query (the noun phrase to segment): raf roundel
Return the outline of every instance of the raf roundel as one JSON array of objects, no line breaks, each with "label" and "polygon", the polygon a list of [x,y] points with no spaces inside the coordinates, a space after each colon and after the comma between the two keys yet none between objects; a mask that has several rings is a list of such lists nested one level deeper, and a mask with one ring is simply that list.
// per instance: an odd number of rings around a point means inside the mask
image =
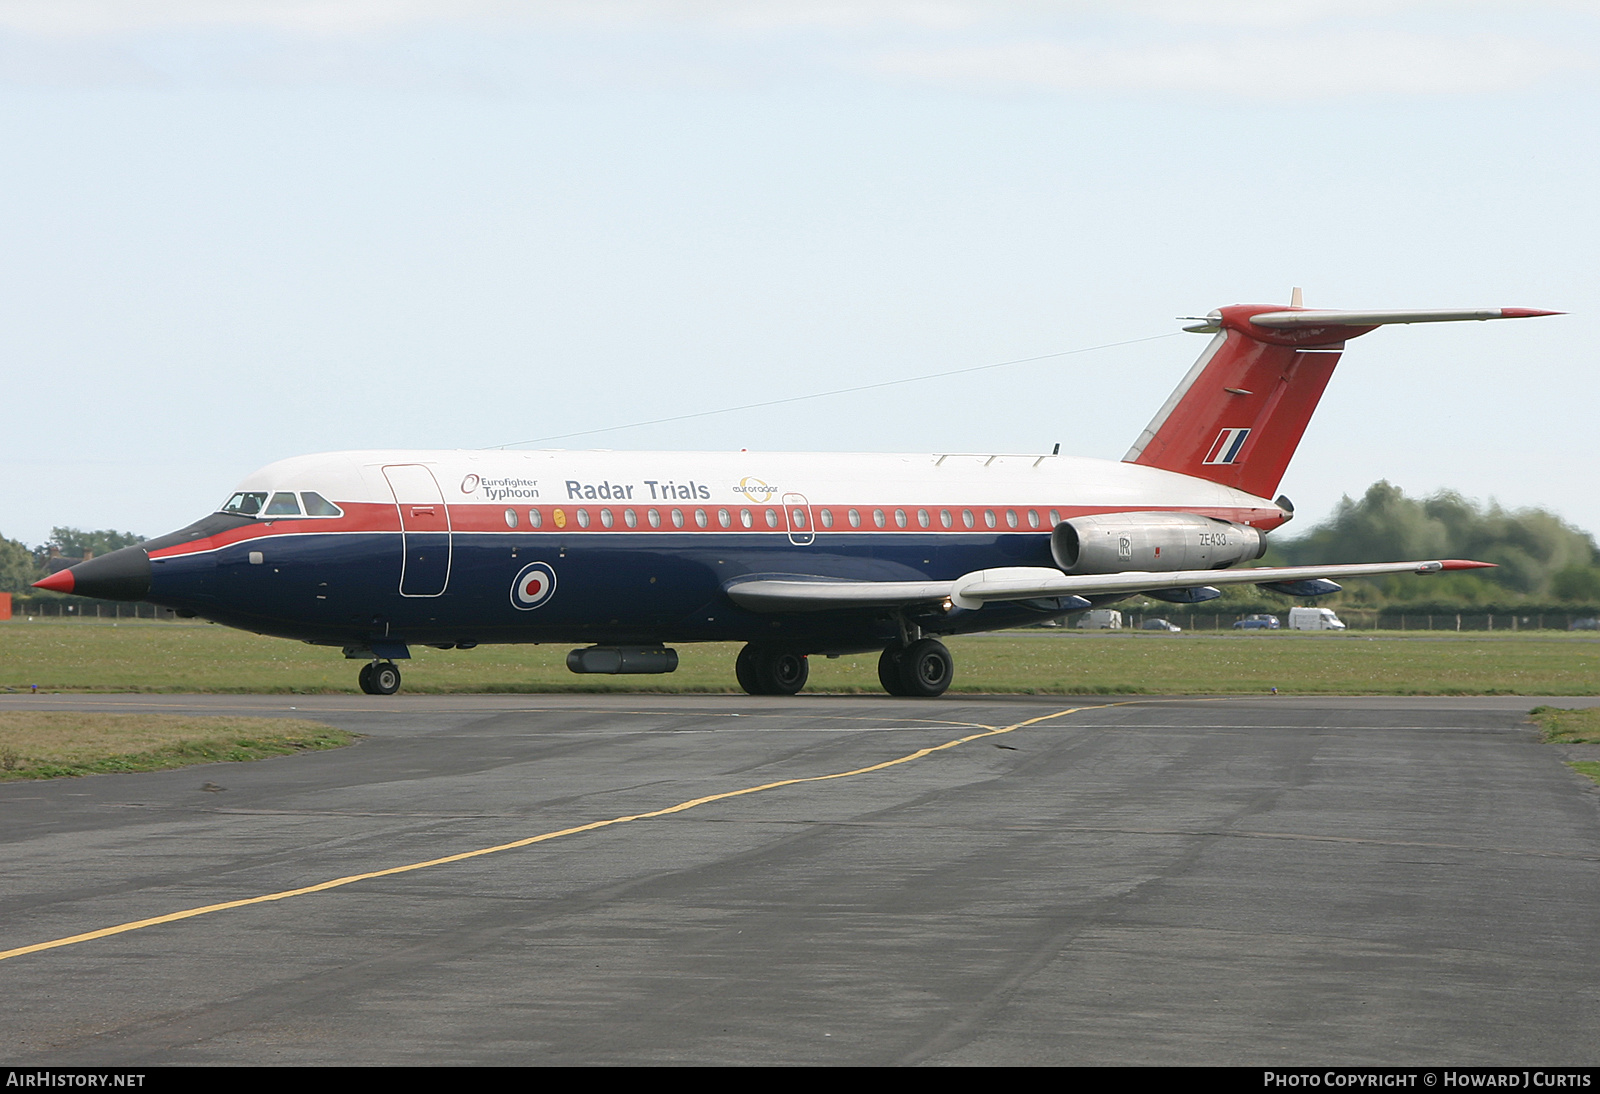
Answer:
[{"label": "raf roundel", "polygon": [[519,572],[511,588],[510,597],[512,605],[520,610],[529,610],[539,607],[549,599],[556,585],[556,577],[552,568],[544,562],[535,562],[527,565]]}]

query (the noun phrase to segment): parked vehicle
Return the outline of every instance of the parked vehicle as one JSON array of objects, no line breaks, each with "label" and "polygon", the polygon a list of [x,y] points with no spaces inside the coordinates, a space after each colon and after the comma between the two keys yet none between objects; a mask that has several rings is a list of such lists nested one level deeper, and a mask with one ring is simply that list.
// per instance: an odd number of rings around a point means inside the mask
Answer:
[{"label": "parked vehicle", "polygon": [[1346,624],[1340,620],[1332,609],[1311,607],[1294,607],[1289,610],[1288,623],[1290,629],[1299,630],[1346,630]]},{"label": "parked vehicle", "polygon": [[1182,628],[1163,618],[1145,619],[1141,626],[1141,630],[1175,633],[1181,632]]},{"label": "parked vehicle", "polygon": [[1085,612],[1078,618],[1076,626],[1081,629],[1122,629],[1123,623],[1121,611],[1106,609],[1094,609]]},{"label": "parked vehicle", "polygon": [[1233,628],[1246,630],[1263,629],[1281,629],[1280,621],[1275,615],[1261,614],[1250,614],[1232,624]]},{"label": "parked vehicle", "polygon": [[1593,617],[1574,620],[1569,626],[1569,630],[1600,630],[1600,620]]}]

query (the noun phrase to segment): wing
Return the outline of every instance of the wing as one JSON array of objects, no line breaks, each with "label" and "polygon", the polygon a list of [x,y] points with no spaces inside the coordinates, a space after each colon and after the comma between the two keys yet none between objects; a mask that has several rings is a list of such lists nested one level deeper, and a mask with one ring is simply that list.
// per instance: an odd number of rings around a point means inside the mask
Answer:
[{"label": "wing", "polygon": [[845,581],[797,576],[745,579],[728,584],[725,591],[736,604],[752,611],[765,612],[815,611],[851,608],[906,607],[924,604],[938,604],[951,598],[955,581],[909,582],[877,581]]},{"label": "wing", "polygon": [[1490,567],[1494,564],[1465,560],[1437,560],[1406,562],[1176,571],[1159,573],[1132,572],[1098,575],[1069,575],[1047,567],[1010,567],[974,571],[952,581],[910,582],[842,581],[801,576],[748,579],[728,584],[725,592],[739,606],[758,612],[820,611],[854,608],[905,607],[946,602],[960,608],[975,609],[986,603],[1057,597],[1124,594],[1207,585],[1261,584],[1406,573],[1422,574]]}]

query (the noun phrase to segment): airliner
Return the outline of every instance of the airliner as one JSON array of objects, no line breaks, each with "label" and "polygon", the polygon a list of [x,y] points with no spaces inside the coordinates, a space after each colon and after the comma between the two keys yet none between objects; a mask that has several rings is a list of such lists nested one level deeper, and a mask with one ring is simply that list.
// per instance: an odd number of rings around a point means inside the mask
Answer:
[{"label": "airliner", "polygon": [[1294,508],[1277,488],[1348,340],[1385,325],[1560,315],[1530,308],[1416,311],[1308,310],[1296,289],[1289,304],[1220,307],[1184,329],[1212,336],[1203,353],[1120,462],[1045,453],[814,454],[569,451],[351,451],[283,459],[248,476],[219,510],[178,531],[80,563],[35,583],[39,588],[97,598],[143,600],[233,627],[335,648],[362,664],[358,684],[369,694],[394,694],[412,645],[465,650],[483,643],[575,643],[566,663],[576,673],[668,673],[678,666],[675,642],[742,641],[735,665],[738,682],[750,695],[793,695],[806,684],[810,656],[879,651],[880,684],[892,695],[938,697],[954,678],[954,661],[940,637],[1038,623],[1138,594],[1180,604],[1216,598],[1221,585],[1247,583],[1300,598],[1334,592],[1337,578],[1397,573],[1427,574],[1489,565],[1465,560],[1251,568]]}]

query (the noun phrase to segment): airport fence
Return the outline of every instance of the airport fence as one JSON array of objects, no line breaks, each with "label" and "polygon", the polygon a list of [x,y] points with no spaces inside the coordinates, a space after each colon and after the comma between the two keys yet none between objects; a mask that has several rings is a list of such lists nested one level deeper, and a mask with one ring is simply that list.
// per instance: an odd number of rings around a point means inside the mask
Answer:
[{"label": "airport fence", "polygon": [[170,621],[178,618],[172,610],[145,602],[130,602],[76,598],[17,598],[12,600],[12,621],[24,621],[32,619],[103,621],[138,620]]},{"label": "airport fence", "polygon": [[[1377,609],[1340,607],[1335,612],[1349,630],[1366,630],[1412,632],[1499,632],[1595,630],[1593,626],[1582,626],[1583,621],[1593,622],[1600,613],[1597,609],[1515,611],[1419,612],[1406,609]],[[1282,627],[1287,627],[1288,615],[1286,608],[1275,611],[1157,611],[1123,611],[1124,629],[1142,627],[1146,620],[1164,619],[1189,631],[1219,631],[1233,629],[1233,624],[1252,614],[1273,614]]]}]

